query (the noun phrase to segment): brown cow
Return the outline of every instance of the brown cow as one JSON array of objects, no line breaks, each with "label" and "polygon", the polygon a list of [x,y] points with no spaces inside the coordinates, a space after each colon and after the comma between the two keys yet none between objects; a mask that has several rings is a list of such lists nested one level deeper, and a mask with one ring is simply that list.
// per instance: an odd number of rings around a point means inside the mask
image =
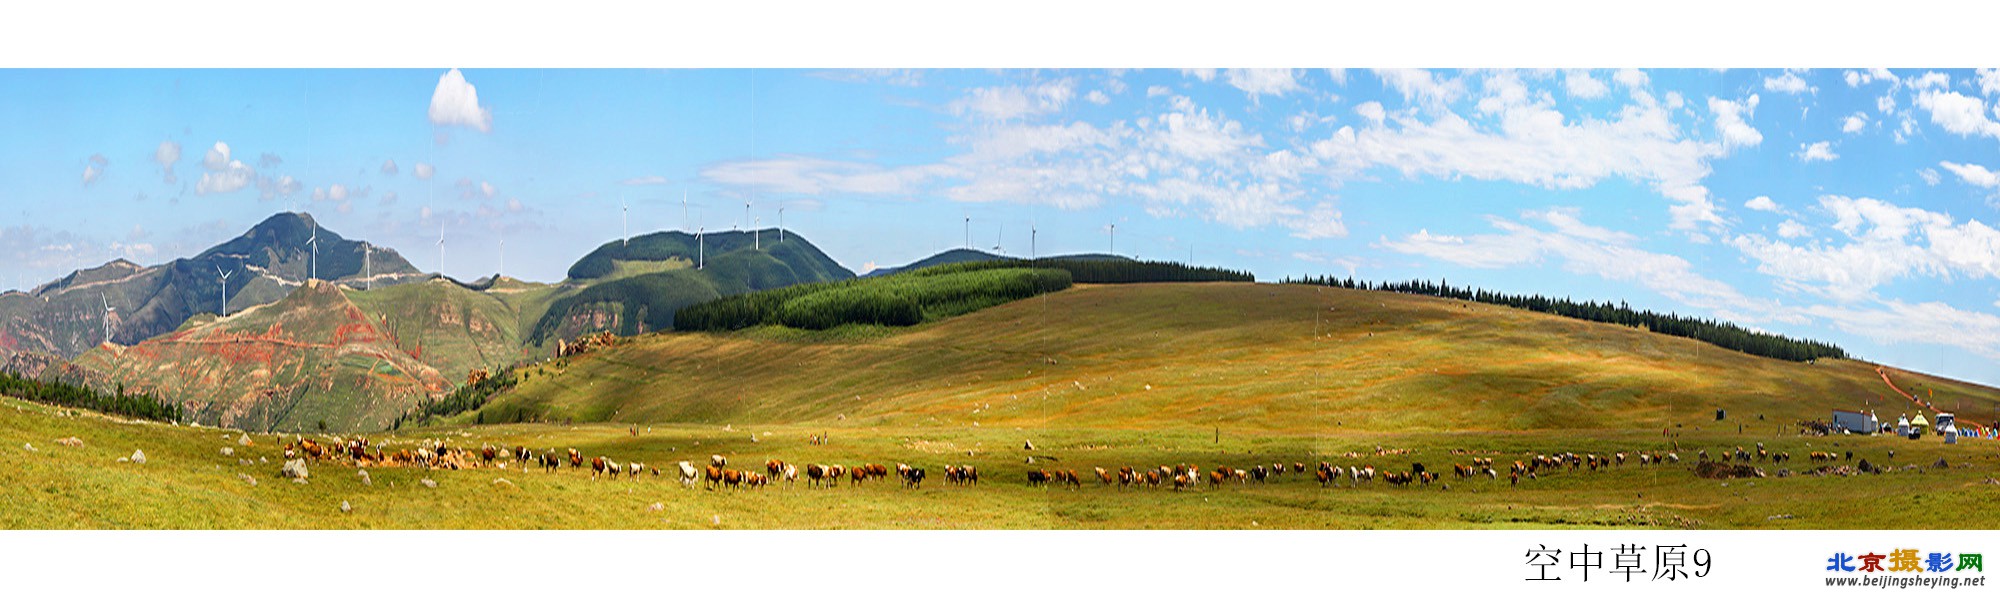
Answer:
[{"label": "brown cow", "polygon": [[600,457],[596,457],[591,460],[592,470],[593,468],[592,475],[593,479],[604,472],[606,468],[606,458],[601,456]]},{"label": "brown cow", "polygon": [[578,468],[582,465],[583,461],[581,453],[576,448],[569,448],[568,452],[570,464],[573,468]]}]

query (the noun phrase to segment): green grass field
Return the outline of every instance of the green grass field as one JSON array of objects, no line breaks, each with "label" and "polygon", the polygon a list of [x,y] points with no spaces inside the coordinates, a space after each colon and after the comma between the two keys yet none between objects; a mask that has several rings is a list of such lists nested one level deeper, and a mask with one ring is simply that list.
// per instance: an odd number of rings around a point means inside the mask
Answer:
[{"label": "green grass field", "polygon": [[[260,435],[251,449],[235,446],[235,431],[119,422],[6,399],[0,411],[0,527],[25,528],[1641,528],[1986,529],[1999,527],[2000,442],[1799,435],[1792,422],[1869,402],[1891,421],[1901,409],[1867,362],[1799,364],[1754,357],[1634,330],[1434,298],[1296,286],[1236,284],[1086,286],[912,328],[801,333],[768,328],[725,334],[643,335],[615,348],[529,369],[529,380],[460,423],[373,437],[393,450],[431,437],[474,449],[482,444],[567,449],[664,468],[719,453],[746,469],[765,461],[910,464],[932,471],[922,490],[904,490],[891,480],[825,490],[777,484],[762,490],[686,490],[670,477],[592,481],[586,469],[431,471],[380,467],[366,487],[351,467],[317,463],[307,485],[279,478],[278,437]],[[1418,461],[1447,475],[1433,486],[1347,485],[1327,489],[1296,473],[1265,483],[1182,491],[1105,487],[1092,480],[1091,469],[1191,463],[1202,467],[1324,461],[1399,471]],[[1504,464],[1540,453],[1672,451],[1677,443],[1682,463],[1553,474],[1511,486],[1506,478],[1460,480],[1447,474],[1466,450]],[[1694,456],[1759,443],[1794,456],[1790,465],[1757,464],[1772,477],[1721,481],[1694,475]],[[1891,370],[1904,389],[1930,388],[1963,419],[1992,420],[1995,389]],[[1811,470],[1808,451],[1848,452],[1893,469],[1882,475],[1776,477],[1777,469]],[[1079,490],[1029,487],[1024,476],[1031,455],[1040,467],[1075,470],[1087,480]],[[944,485],[944,464],[975,464],[984,478],[976,489]],[[136,449],[147,452],[146,465],[116,462]],[[56,444],[69,435],[85,441],[80,449]],[[484,426],[510,417],[542,422]]]}]

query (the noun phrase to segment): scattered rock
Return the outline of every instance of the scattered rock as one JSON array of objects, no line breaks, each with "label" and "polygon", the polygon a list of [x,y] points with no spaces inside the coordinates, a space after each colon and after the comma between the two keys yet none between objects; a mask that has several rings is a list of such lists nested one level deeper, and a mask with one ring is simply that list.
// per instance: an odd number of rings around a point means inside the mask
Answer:
[{"label": "scattered rock", "polygon": [[1879,473],[1879,469],[1871,462],[1864,458],[1859,462],[1857,466],[1860,471],[1866,473]]},{"label": "scattered rock", "polygon": [[348,501],[343,500],[340,506],[340,511],[343,513],[351,513],[352,507]]},{"label": "scattered rock", "polygon": [[719,514],[714,514],[716,515],[712,515],[712,524],[716,526],[720,526],[720,519]]},{"label": "scattered rock", "polygon": [[1781,514],[1777,515],[1766,516],[1767,521],[1774,520],[1784,520],[1791,519],[1795,518],[1794,515],[1788,514]]},{"label": "scattered rock", "polygon": [[660,502],[655,502],[646,509],[650,512],[660,512],[664,510],[664,504]]},{"label": "scattered rock", "polygon": [[281,475],[290,478],[297,480],[306,480],[309,476],[309,470],[304,459],[295,459],[285,462],[281,468]]},{"label": "scattered rock", "polygon": [[68,447],[81,447],[85,444],[82,440],[74,436],[69,437],[57,440],[58,444]]},{"label": "scattered rock", "polygon": [[427,478],[420,480],[421,484],[428,488],[436,488],[437,484],[435,481]]},{"label": "scattered rock", "polygon": [[518,487],[510,481],[504,478],[497,478],[492,481],[492,485],[505,485],[511,487]]},{"label": "scattered rock", "polygon": [[257,481],[255,477],[248,474],[239,473],[239,478],[246,482],[249,485],[253,487],[257,486]]},{"label": "scattered rock", "polygon": [[1694,471],[1699,477],[1718,479],[1747,478],[1762,478],[1766,476],[1762,470],[1749,465],[1734,465],[1726,463],[1703,461],[1695,466]]},{"label": "scattered rock", "polygon": [[146,463],[147,459],[143,451],[134,449],[136,450],[130,457],[130,461],[133,463],[142,465]]},{"label": "scattered rock", "polygon": [[24,450],[31,452],[37,452],[37,449],[30,443],[24,443]]},{"label": "scattered rock", "polygon": [[234,448],[228,447],[220,447],[220,453],[224,456],[234,456]]},{"label": "scattered rock", "polygon": [[364,469],[358,470],[358,475],[364,485],[368,486],[372,486],[372,476]]},{"label": "scattered rock", "polygon": [[1932,466],[1934,468],[1944,469],[1949,468],[1949,466],[1946,460],[1940,457]]}]

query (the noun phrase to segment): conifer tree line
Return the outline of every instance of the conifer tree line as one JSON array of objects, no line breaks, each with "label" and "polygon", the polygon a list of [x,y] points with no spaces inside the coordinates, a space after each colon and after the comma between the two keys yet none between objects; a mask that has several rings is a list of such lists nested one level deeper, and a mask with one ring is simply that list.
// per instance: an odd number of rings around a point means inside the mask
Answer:
[{"label": "conifer tree line", "polygon": [[1633,309],[1623,302],[1617,304],[1552,298],[1536,295],[1512,295],[1475,288],[1456,288],[1443,281],[1370,282],[1349,277],[1344,279],[1327,276],[1309,277],[1287,278],[1284,282],[1364,290],[1397,292],[1501,305],[1584,320],[1645,329],[1652,332],[1698,340],[1724,348],[1754,355],[1793,361],[1807,361],[1822,358],[1848,358],[1847,353],[1837,345],[1811,340],[1755,331],[1724,321]]},{"label": "conifer tree line", "polygon": [[42,381],[24,377],[12,372],[0,370],[0,394],[49,405],[85,409],[137,418],[167,422],[178,422],[184,415],[179,405],[164,401],[147,394],[127,394],[121,382],[111,394],[102,393],[92,388],[59,381]]}]

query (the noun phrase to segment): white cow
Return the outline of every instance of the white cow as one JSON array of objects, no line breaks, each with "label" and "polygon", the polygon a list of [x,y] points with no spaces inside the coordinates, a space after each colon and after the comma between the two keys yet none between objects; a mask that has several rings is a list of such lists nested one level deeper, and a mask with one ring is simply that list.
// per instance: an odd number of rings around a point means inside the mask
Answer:
[{"label": "white cow", "polygon": [[681,484],[689,488],[695,487],[698,482],[700,472],[687,461],[681,461],[677,464],[679,472]]}]

